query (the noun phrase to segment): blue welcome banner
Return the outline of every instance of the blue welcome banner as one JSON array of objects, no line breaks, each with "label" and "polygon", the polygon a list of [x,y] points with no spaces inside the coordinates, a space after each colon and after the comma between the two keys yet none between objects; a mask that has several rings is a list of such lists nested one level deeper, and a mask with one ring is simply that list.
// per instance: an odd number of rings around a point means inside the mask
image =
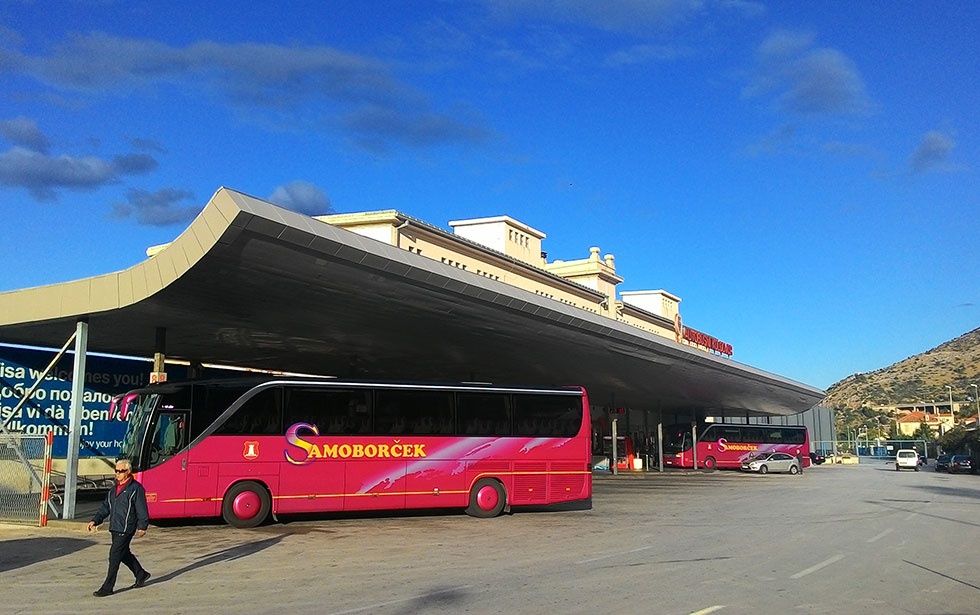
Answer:
[{"label": "blue welcome banner", "polygon": [[[53,432],[53,458],[66,458],[74,355],[70,352],[65,354],[42,382],[29,400],[14,415],[14,409],[24,394],[34,383],[53,358],[55,351],[42,350],[0,345],[0,421],[5,422],[7,430],[32,435],[39,435]],[[118,455],[127,424],[118,417],[109,418],[112,397],[148,385],[152,364],[150,360],[109,357],[89,354],[86,358],[86,373],[83,399],[80,435],[82,444],[79,457],[114,457]],[[186,378],[187,367],[168,364],[168,379],[173,380]]]}]

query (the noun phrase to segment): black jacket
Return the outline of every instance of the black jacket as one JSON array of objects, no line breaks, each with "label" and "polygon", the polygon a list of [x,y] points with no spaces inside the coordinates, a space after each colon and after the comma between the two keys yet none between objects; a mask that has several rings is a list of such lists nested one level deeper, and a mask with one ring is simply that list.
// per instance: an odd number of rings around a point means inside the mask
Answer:
[{"label": "black jacket", "polygon": [[92,520],[96,525],[100,525],[108,516],[109,519],[109,531],[127,534],[134,534],[137,529],[144,530],[148,529],[148,512],[144,487],[134,479],[130,479],[117,496],[117,486],[111,487],[105,499]]}]

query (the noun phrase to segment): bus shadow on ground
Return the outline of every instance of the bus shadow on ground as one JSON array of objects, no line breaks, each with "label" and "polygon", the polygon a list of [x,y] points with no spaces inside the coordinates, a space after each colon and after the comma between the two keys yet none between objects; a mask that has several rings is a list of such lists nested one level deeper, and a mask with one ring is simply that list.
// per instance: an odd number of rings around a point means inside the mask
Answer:
[{"label": "bus shadow on ground", "polygon": [[924,485],[912,485],[916,489],[927,491],[941,495],[955,497],[980,498],[980,488],[959,488],[942,486]]},{"label": "bus shadow on ground", "polygon": [[[313,521],[372,519],[403,519],[425,517],[469,517],[462,508],[434,508],[430,509],[409,509],[354,511],[311,513],[301,513],[278,516],[279,525],[283,526],[298,522]],[[510,514],[543,513],[565,511],[592,510],[592,501],[590,499],[570,502],[541,505],[512,505],[510,513],[502,512],[501,517]],[[275,526],[275,521],[270,523]]]},{"label": "bus shadow on ground", "polygon": [[462,604],[467,598],[466,588],[436,589],[425,594],[409,600],[394,613],[398,615],[409,615],[437,610],[443,612],[462,612]]},{"label": "bus shadow on ground", "polygon": [[33,537],[31,538],[15,539],[0,542],[0,551],[3,555],[0,559],[0,573],[71,554],[94,545],[98,542],[90,539],[55,537]]},{"label": "bus shadow on ground", "polygon": [[355,511],[337,511],[313,513],[297,513],[278,516],[278,523],[270,519],[264,526],[287,526],[294,523],[317,521],[372,519],[403,519],[425,517],[455,517],[464,515],[463,509],[447,508],[435,508],[431,509],[406,509]]}]

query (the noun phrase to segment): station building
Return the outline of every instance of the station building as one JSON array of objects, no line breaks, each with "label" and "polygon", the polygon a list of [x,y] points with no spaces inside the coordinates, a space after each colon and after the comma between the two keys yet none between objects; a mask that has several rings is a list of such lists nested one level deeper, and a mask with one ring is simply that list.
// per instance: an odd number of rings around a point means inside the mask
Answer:
[{"label": "station building", "polygon": [[589,391],[598,446],[608,437],[613,419],[637,442],[649,443],[659,424],[714,421],[806,423],[800,416],[824,398],[822,390],[734,361],[731,345],[683,324],[680,297],[664,289],[621,291],[614,257],[593,246],[582,260],[548,260],[541,247],[546,234],[508,216],[450,221],[451,232],[394,210],[309,217],[222,187],[190,226],[169,244],[148,249],[149,258],[125,270],[60,284],[0,293],[0,342],[58,348],[75,329],[89,331],[86,350],[155,358],[153,372],[162,378],[166,359],[333,376],[396,380],[479,381],[532,385],[577,384]]},{"label": "station building", "polygon": [[507,216],[450,221],[450,232],[394,210],[319,216],[315,219],[435,260],[447,265],[520,288],[550,299],[615,320],[668,339],[709,352],[732,355],[732,347],[699,332],[681,325],[680,298],[664,290],[633,291],[619,292],[618,287],[625,280],[616,274],[614,254],[600,255],[600,247],[591,247],[588,258],[568,261],[558,260],[549,261],[541,246],[546,234]]}]

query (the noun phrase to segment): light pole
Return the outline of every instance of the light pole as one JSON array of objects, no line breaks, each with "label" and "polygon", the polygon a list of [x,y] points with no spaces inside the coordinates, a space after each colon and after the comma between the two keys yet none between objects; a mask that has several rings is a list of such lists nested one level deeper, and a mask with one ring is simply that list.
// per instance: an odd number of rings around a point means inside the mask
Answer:
[{"label": "light pole", "polygon": [[978,394],[978,384],[969,384],[974,390],[974,398],[977,403],[977,424],[980,428],[980,394]]},{"label": "light pole", "polygon": [[[945,388],[947,388],[949,396],[949,413],[952,418],[953,412],[952,386],[948,385],[945,385]],[[942,430],[943,424],[941,420],[940,426]]]}]

